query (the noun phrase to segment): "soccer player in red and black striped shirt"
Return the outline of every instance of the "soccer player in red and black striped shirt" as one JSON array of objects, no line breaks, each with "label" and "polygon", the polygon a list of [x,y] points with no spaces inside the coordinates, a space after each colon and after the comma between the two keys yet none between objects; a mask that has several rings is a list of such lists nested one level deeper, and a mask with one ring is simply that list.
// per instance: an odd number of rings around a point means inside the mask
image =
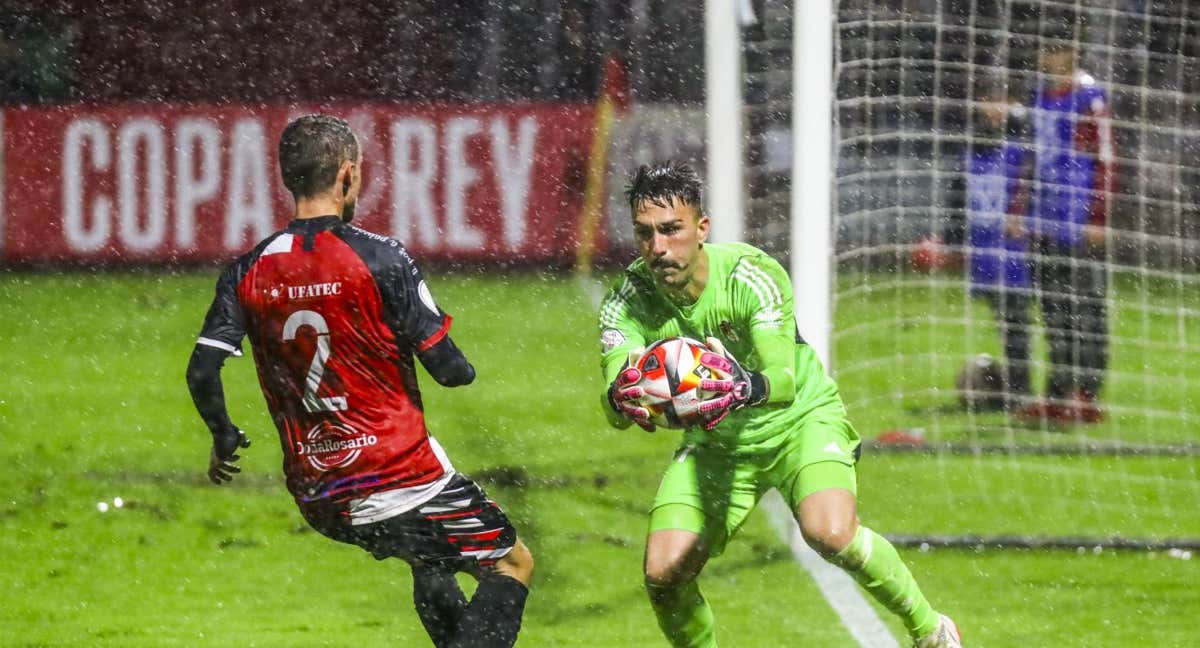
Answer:
[{"label": "soccer player in red and black striped shirt", "polygon": [[[297,118],[284,129],[278,148],[283,181],[296,200],[296,217],[283,230],[268,237],[224,270],[187,369],[187,381],[197,408],[214,437],[208,476],[218,485],[238,472],[236,451],[250,444],[244,433],[228,419],[220,377],[221,365],[230,354],[239,355],[243,337],[249,336],[261,387],[282,445],[287,486],[309,525],[328,537],[362,547],[379,559],[399,557],[414,567],[414,604],[436,646],[512,646],[519,629],[532,570],[532,557],[501,509],[472,481],[455,471],[442,448],[427,430],[415,371],[414,356],[441,386],[469,385],[476,371],[449,336],[451,317],[439,308],[415,263],[400,242],[349,225],[361,183],[361,153],[356,138],[345,121],[322,114]],[[469,605],[453,575],[462,569],[481,581]]]}]

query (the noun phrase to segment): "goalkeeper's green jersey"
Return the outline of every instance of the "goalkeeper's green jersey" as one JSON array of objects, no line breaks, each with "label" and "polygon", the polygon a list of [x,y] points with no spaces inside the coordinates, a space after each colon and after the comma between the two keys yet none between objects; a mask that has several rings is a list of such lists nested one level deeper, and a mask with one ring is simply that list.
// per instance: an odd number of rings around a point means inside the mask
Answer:
[{"label": "goalkeeper's green jersey", "polygon": [[[704,244],[708,259],[708,282],[698,299],[691,306],[676,306],[658,287],[642,258],[632,262],[615,282],[600,306],[599,318],[605,386],[611,384],[628,359],[630,351],[668,337],[685,336],[704,341],[706,337],[717,337],[745,369],[762,372],[769,382],[769,399],[759,406],[743,408],[732,413],[713,430],[707,432],[697,427],[685,431],[685,441],[743,447],[795,429],[805,415],[840,417],[846,416],[835,382],[827,376],[815,352],[802,340],[795,323],[791,282],[781,265],[767,254],[747,244]],[[604,400],[609,421],[620,428],[630,424],[612,410]]]}]

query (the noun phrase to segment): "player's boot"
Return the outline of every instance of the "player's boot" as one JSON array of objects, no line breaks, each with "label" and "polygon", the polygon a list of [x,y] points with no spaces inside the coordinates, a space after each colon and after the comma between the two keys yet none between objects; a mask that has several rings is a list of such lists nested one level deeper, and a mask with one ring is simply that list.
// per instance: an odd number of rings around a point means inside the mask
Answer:
[{"label": "player's boot", "polygon": [[953,620],[943,614],[939,614],[939,624],[933,633],[916,641],[913,648],[962,648],[961,634]]},{"label": "player's boot", "polygon": [[1082,418],[1074,398],[1069,396],[1068,398],[1056,399],[1050,400],[1047,413],[1049,424],[1061,427],[1073,425],[1082,422]]},{"label": "player's boot", "polygon": [[1017,413],[1018,419],[1029,425],[1047,426],[1051,430],[1059,430],[1071,425],[1081,422],[1081,415],[1074,403],[1074,399],[1067,400],[1048,397],[1044,400],[1032,402]]},{"label": "player's boot", "polygon": [[1104,421],[1104,411],[1096,402],[1095,397],[1081,390],[1077,395],[1074,403],[1078,416],[1080,422],[1094,424]]},{"label": "player's boot", "polygon": [[1050,422],[1055,421],[1058,408],[1058,406],[1048,400],[1034,400],[1030,402],[1017,412],[1017,416],[1019,420],[1031,425],[1045,425]]}]

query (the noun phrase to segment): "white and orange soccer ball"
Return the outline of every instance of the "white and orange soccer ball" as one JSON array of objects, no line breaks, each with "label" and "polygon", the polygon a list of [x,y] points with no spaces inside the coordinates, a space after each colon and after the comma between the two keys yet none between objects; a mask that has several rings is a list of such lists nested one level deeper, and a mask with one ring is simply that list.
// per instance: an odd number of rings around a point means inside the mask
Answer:
[{"label": "white and orange soccer ball", "polygon": [[702,380],[729,380],[731,376],[700,363],[702,354],[713,351],[703,343],[686,337],[676,337],[661,340],[649,346],[638,360],[636,366],[643,376],[637,384],[645,391],[638,404],[650,412],[650,422],[659,427],[681,429],[705,423],[705,416],[700,410],[701,403],[721,394],[699,388]]}]

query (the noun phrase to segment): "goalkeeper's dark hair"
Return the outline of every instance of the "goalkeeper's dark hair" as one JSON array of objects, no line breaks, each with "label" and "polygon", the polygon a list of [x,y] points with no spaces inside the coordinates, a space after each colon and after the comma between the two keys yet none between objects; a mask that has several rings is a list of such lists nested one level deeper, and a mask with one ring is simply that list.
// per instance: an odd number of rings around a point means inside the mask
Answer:
[{"label": "goalkeeper's dark hair", "polygon": [[346,121],[329,115],[311,114],[296,118],[285,127],[280,137],[278,155],[283,183],[297,199],[315,196],[329,188],[336,181],[338,169],[344,161],[357,162],[359,153],[358,141]]},{"label": "goalkeeper's dark hair", "polygon": [[641,165],[630,179],[625,192],[632,213],[648,203],[662,207],[672,206],[676,203],[693,206],[700,217],[705,213],[703,202],[701,178],[689,164],[667,161],[650,165]]}]

